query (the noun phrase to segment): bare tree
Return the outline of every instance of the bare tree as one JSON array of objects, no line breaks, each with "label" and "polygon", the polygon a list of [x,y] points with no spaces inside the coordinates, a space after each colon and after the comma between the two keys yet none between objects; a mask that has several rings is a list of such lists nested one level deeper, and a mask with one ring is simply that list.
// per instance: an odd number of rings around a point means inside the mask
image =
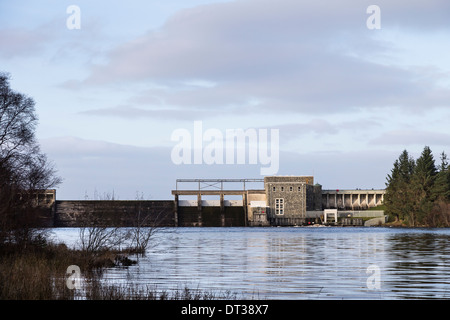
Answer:
[{"label": "bare tree", "polygon": [[[109,193],[105,193],[102,199],[103,205],[92,211],[88,209],[84,212],[82,226],[79,230],[79,238],[81,250],[90,256],[95,257],[108,250],[121,249],[119,248],[130,239],[130,232],[122,227],[118,221],[114,221],[114,216],[113,212],[116,208],[116,204],[114,202],[114,196]],[[112,220],[107,217],[109,215],[113,215]]]},{"label": "bare tree", "polygon": [[130,231],[131,235],[131,245],[136,254],[144,255],[149,247],[157,245],[156,237],[157,233],[166,230],[161,224],[167,214],[167,207],[157,211],[155,215],[148,211],[150,210],[145,210],[145,203],[143,194],[137,193],[136,198],[137,202],[135,210],[136,214],[135,219],[133,219],[133,226]]},{"label": "bare tree", "polygon": [[88,255],[94,257],[108,250],[119,249],[122,244],[129,239],[129,233],[122,229],[118,227],[109,227],[95,223],[90,226],[84,226],[79,229],[79,238],[82,251]]},{"label": "bare tree", "polygon": [[168,205],[164,202],[157,208],[149,207],[150,203],[144,200],[143,195],[138,193],[134,202],[114,200],[115,195],[110,193],[104,193],[103,197],[88,205],[80,217],[81,226],[79,232],[79,243],[80,247],[87,255],[94,258],[100,255],[106,251],[115,250],[119,250],[123,253],[130,254],[144,255],[149,247],[157,245],[156,234],[164,229],[162,223],[171,211]]},{"label": "bare tree", "polygon": [[141,205],[138,205],[138,210],[136,218],[134,222],[134,226],[131,230],[131,240],[132,246],[135,252],[139,254],[144,255],[150,243],[150,240],[153,238],[157,231],[157,229],[155,225],[151,223],[149,225],[149,214],[143,217],[141,212],[142,208]]},{"label": "bare tree", "polygon": [[31,240],[34,236],[37,209],[34,200],[38,191],[48,189],[56,186],[62,181],[57,175],[53,165],[41,151],[35,137],[35,131],[38,119],[35,110],[35,103],[33,99],[11,89],[9,83],[10,76],[5,73],[0,73],[0,236],[2,241],[11,239],[17,242]]}]

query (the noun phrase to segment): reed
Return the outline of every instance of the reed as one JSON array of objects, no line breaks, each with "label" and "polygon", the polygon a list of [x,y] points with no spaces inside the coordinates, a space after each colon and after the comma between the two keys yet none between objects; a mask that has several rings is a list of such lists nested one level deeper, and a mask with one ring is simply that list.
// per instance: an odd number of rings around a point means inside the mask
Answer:
[{"label": "reed", "polygon": [[93,281],[86,287],[86,298],[90,300],[237,300],[237,294],[229,291],[217,291],[211,290],[207,291],[198,289],[193,289],[186,287],[178,289],[168,290],[159,290],[151,286],[140,287],[132,284],[122,285],[101,284],[99,281]]},{"label": "reed", "polygon": [[[72,300],[76,299],[97,300],[225,300],[237,299],[236,294],[226,291],[221,291],[193,289],[185,287],[181,289],[167,290],[160,290],[151,286],[142,287],[131,284],[117,284],[101,281],[101,276],[104,269],[119,264],[123,265],[123,261],[127,261],[123,252],[114,250],[104,250],[93,255],[87,255],[86,251],[71,249],[62,244],[55,244],[48,242],[41,242],[37,244],[30,244],[25,248],[10,244],[0,245],[0,300]],[[70,289],[67,285],[68,276],[66,272],[69,265],[78,265],[83,271],[82,289]]]},{"label": "reed", "polygon": [[25,247],[12,244],[5,244],[0,247],[0,299],[5,300],[28,300],[59,299],[73,299],[75,296],[73,291],[66,286],[67,277],[66,272],[69,265],[76,265],[86,272],[86,278],[98,278],[101,274],[105,267],[111,267],[118,263],[118,252],[111,250],[99,252],[95,256],[86,254],[84,251],[71,249],[62,244],[55,244],[47,242],[36,244],[29,244]]}]

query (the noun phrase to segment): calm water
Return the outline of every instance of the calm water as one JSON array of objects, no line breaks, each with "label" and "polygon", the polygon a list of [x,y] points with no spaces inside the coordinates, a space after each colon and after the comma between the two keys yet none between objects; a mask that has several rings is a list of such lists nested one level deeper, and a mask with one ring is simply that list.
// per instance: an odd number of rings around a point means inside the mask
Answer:
[{"label": "calm water", "polygon": [[[112,279],[117,283],[147,286],[161,290],[182,289],[186,288],[208,290],[215,292],[232,291],[241,299],[444,299],[450,298],[450,229],[415,229],[336,227],[302,227],[298,228],[181,228],[167,229],[158,233],[155,239],[156,246],[148,250],[147,256],[139,259],[138,265],[125,268],[111,268],[105,274],[105,279]],[[73,246],[78,236],[78,229],[54,229],[55,237]]]}]

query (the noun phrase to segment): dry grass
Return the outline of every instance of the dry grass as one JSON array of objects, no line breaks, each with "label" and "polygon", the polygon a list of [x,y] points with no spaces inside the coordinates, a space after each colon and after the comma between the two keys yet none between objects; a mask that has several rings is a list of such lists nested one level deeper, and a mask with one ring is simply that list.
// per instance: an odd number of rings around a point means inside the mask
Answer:
[{"label": "dry grass", "polygon": [[27,300],[65,298],[70,298],[71,294],[70,291],[65,290],[62,281],[56,281],[55,279],[64,279],[64,274],[69,264],[65,264],[70,259],[70,255],[63,253],[68,253],[66,249],[61,248],[45,250],[34,248],[12,252],[13,246],[3,250],[0,265],[0,299],[21,300]]},{"label": "dry grass", "polygon": [[209,291],[204,291],[196,289],[192,289],[185,287],[184,289],[164,290],[158,290],[150,286],[144,287],[139,287],[131,285],[105,285],[95,280],[89,282],[86,286],[85,291],[87,300],[236,300],[237,294],[226,291],[221,292]]},{"label": "dry grass", "polygon": [[104,267],[111,267],[119,262],[117,258],[118,253],[111,251],[102,252],[94,256],[88,255],[82,251],[69,249],[64,245],[58,245],[46,243],[43,245],[29,245],[25,248],[9,244],[0,247],[0,299],[7,300],[13,300],[74,299],[74,290],[69,289],[66,284],[68,277],[66,274],[67,268],[72,265],[78,265],[84,272],[84,276],[90,279],[99,278]]},{"label": "dry grass", "polygon": [[[76,299],[99,300],[207,300],[236,299],[236,294],[227,291],[223,292],[203,291],[198,289],[158,290],[149,286],[144,288],[131,285],[120,285],[108,283],[100,280],[104,268],[113,266],[118,263],[122,265],[125,257],[123,253],[109,250],[90,256],[82,251],[70,249],[63,245],[57,245],[48,243],[36,245],[29,245],[25,248],[19,248],[11,244],[0,246],[0,300],[71,300]],[[66,272],[69,265],[78,265],[83,272],[82,289],[69,289],[66,283],[69,276]]]}]

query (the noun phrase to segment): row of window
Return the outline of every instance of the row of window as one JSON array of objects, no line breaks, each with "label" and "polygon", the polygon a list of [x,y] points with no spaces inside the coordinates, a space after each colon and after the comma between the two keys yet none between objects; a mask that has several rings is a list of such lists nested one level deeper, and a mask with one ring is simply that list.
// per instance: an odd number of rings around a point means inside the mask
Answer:
[{"label": "row of window", "polygon": [[[288,189],[291,193],[292,192],[294,191],[294,187],[293,186],[289,186]],[[285,187],[283,186],[281,186],[279,187],[281,192],[284,192],[285,191]],[[273,192],[277,191],[277,187],[275,186],[273,186],[272,189]],[[298,186],[297,189],[298,192],[300,192],[302,187],[300,186]]]}]

